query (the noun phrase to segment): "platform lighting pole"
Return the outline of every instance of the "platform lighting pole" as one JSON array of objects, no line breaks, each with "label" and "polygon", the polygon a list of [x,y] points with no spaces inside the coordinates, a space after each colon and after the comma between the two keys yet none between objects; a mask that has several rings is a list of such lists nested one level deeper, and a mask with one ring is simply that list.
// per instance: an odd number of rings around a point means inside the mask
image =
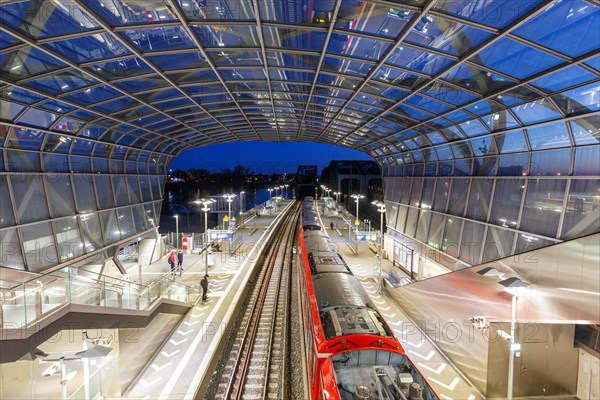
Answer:
[{"label": "platform lighting pole", "polygon": [[[333,193],[336,197],[336,203],[338,203],[339,203],[339,198],[340,192],[333,192]],[[336,204],[336,208],[337,208],[337,204]]]},{"label": "platform lighting pole", "polygon": [[245,191],[241,191],[240,194],[240,205],[239,203],[240,210],[240,214],[244,214],[243,213],[245,210],[245,206],[244,201]]},{"label": "platform lighting pole", "polygon": [[178,220],[178,216],[177,214],[173,216],[176,220],[176,236],[175,240],[176,244],[176,250],[180,249],[179,248],[179,241],[178,235],[179,237]]},{"label": "platform lighting pole", "polygon": [[237,196],[234,194],[224,194],[223,196],[226,200],[228,204],[228,212],[229,226],[231,226],[231,205],[233,201],[233,198]]},{"label": "platform lighting pole", "polygon": [[210,205],[217,201],[213,199],[208,199],[202,198],[202,199],[194,201],[195,204],[203,204],[204,207],[200,210],[204,211],[205,217],[205,229],[204,233],[205,241],[205,275],[208,275],[208,250],[210,239],[208,229],[208,220],[207,215],[210,210]]},{"label": "platform lighting pole", "polygon": [[288,197],[288,187],[289,185],[287,184],[283,186],[285,186],[285,199],[289,198]]},{"label": "platform lighting pole", "polygon": [[510,345],[509,352],[508,378],[507,385],[507,400],[513,400],[514,373],[514,363],[515,353],[520,351],[521,347],[519,343],[516,343],[517,305],[518,297],[521,292],[530,286],[529,284],[515,277],[512,277],[499,282],[504,288],[504,290],[512,295],[511,308],[511,314],[510,337],[509,341]]},{"label": "platform lighting pole", "polygon": [[[354,194],[350,196],[355,199],[356,203],[356,219],[358,222],[359,218],[359,200],[365,197],[364,195],[360,194]],[[356,226],[357,232],[358,230],[358,226]]]},{"label": "platform lighting pole", "polygon": [[270,197],[269,198],[269,203],[271,200],[271,194],[273,190],[274,189],[271,188],[267,189],[269,193]]},{"label": "platform lighting pole", "polygon": [[382,268],[382,260],[384,237],[384,233],[383,218],[385,211],[385,203],[378,201],[374,201],[371,203],[378,207],[378,211],[380,212],[380,233],[378,251],[377,260],[379,271],[379,293],[383,292]]}]

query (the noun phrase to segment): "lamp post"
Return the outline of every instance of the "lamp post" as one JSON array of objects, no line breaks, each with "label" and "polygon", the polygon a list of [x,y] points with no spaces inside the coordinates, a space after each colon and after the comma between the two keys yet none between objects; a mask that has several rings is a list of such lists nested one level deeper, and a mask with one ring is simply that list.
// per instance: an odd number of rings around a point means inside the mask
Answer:
[{"label": "lamp post", "polygon": [[511,313],[510,336],[509,341],[510,345],[509,354],[509,359],[507,387],[507,400],[513,400],[514,373],[514,363],[515,353],[520,351],[520,344],[516,342],[516,328],[517,318],[516,314],[518,297],[521,292],[530,285],[516,277],[512,277],[499,282],[504,288],[504,290],[512,295],[511,308]]},{"label": "lamp post", "polygon": [[288,197],[288,187],[289,185],[287,184],[283,186],[285,187],[285,199],[289,198]]},{"label": "lamp post", "polygon": [[[355,199],[356,203],[356,221],[359,221],[359,200],[365,197],[364,195],[360,194],[354,194],[350,196]],[[356,228],[358,232],[358,224],[356,227]]]},{"label": "lamp post", "polygon": [[176,220],[176,236],[175,240],[176,244],[176,250],[180,249],[179,248],[179,238],[178,219],[178,215],[176,214],[175,213],[174,217]]},{"label": "lamp post", "polygon": [[[340,192],[333,192],[333,193],[336,197],[336,203],[340,203],[339,202],[339,198]],[[337,208],[337,204],[336,205]]]},{"label": "lamp post", "polygon": [[374,201],[371,203],[378,207],[378,211],[380,212],[380,229],[381,233],[379,238],[379,242],[377,259],[379,270],[379,290],[380,294],[383,290],[382,271],[382,252],[384,240],[384,233],[383,218],[385,211],[385,203],[378,201]]},{"label": "lamp post", "polygon": [[274,189],[271,188],[267,189],[269,193],[270,197],[269,196],[269,201],[271,201],[271,195],[273,190]]},{"label": "lamp post", "polygon": [[237,196],[234,194],[224,194],[223,196],[226,200],[228,204],[228,215],[229,225],[231,225],[231,205],[233,201],[233,198]]},{"label": "lamp post", "polygon": [[205,275],[208,275],[208,248],[210,240],[208,229],[208,220],[207,215],[210,210],[210,205],[217,201],[213,199],[208,199],[202,198],[202,199],[194,201],[195,204],[203,204],[204,207],[200,210],[204,211],[205,217],[205,229],[204,233],[205,241]]}]

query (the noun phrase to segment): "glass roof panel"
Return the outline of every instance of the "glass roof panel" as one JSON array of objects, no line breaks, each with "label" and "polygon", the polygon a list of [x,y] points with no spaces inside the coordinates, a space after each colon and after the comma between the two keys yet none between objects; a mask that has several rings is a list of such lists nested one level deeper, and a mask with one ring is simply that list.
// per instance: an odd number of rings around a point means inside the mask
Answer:
[{"label": "glass roof panel", "polygon": [[478,98],[477,94],[473,92],[461,90],[443,83],[444,82],[437,81],[422,90],[422,93],[426,94],[430,97],[444,101],[444,102],[459,106],[472,101]]},{"label": "glass roof panel", "polygon": [[196,1],[188,0],[177,0],[187,17],[192,19],[234,21],[238,21],[255,20],[253,4],[251,0],[221,0],[217,1],[205,0]]},{"label": "glass roof panel", "polygon": [[561,63],[560,59],[507,38],[502,38],[479,53],[480,62],[485,66],[516,78],[523,79]]},{"label": "glass roof panel", "polygon": [[597,71],[600,71],[600,55],[590,59],[590,60],[585,62],[585,64],[593,68]]},{"label": "glass roof panel", "polygon": [[490,113],[490,112],[503,110],[504,108],[499,106],[498,104],[490,100],[483,100],[479,102],[469,106],[465,107],[464,110],[468,111],[477,115],[482,115]]},{"label": "glass roof panel", "polygon": [[[67,4],[51,1],[40,2],[34,1],[24,1],[11,4],[4,5],[0,14],[0,21],[10,27],[36,39],[51,37],[82,32],[99,27],[91,19],[91,18],[73,3]],[[27,24],[22,23],[26,20]]]},{"label": "glass roof panel", "polygon": [[460,110],[457,110],[445,115],[444,114],[444,118],[453,122],[458,123],[472,118],[472,115]]},{"label": "glass roof panel", "polygon": [[522,122],[527,125],[559,118],[561,117],[552,104],[546,99],[541,99],[536,101],[518,106],[511,109]]},{"label": "glass roof panel", "polygon": [[[414,11],[402,8],[402,4],[395,7],[390,7],[352,0],[344,0],[341,5],[336,23],[336,28],[343,28],[352,31],[374,34],[383,37],[392,38],[396,38],[404,27],[414,15]],[[321,7],[326,6],[327,2],[323,2]],[[320,11],[325,13],[326,10]]]},{"label": "glass roof panel", "polygon": [[410,107],[406,105],[401,105],[394,109],[395,112],[406,115],[412,118],[420,121],[432,118],[434,114],[429,113]]},{"label": "glass roof panel", "polygon": [[89,7],[104,20],[112,26],[119,26],[135,24],[148,24],[160,22],[167,22],[177,20],[171,10],[169,5],[163,0],[154,0],[150,1],[146,0],[91,0],[85,2]]},{"label": "glass roof panel", "polygon": [[122,33],[124,37],[134,44],[137,49],[143,52],[153,52],[158,51],[197,48],[194,42],[181,25],[176,27],[151,28],[132,30],[127,30]]},{"label": "glass roof panel", "polygon": [[600,38],[600,11],[598,7],[583,0],[564,0],[562,1],[554,2],[541,13],[517,29],[513,33],[528,40],[570,56],[576,57],[597,49]]},{"label": "glass roof panel", "polygon": [[562,108],[564,112],[569,114],[576,113],[580,113],[600,110],[600,85],[596,82],[591,84],[574,89],[559,93],[559,95],[553,96],[553,100]]},{"label": "glass roof panel", "polygon": [[441,103],[432,99],[423,97],[418,95],[413,95],[404,102],[410,104],[414,106],[434,114],[439,114],[452,109],[452,107],[446,104]]},{"label": "glass roof panel", "polygon": [[372,64],[363,63],[355,61],[347,60],[342,60],[335,58],[329,57],[325,57],[323,68],[324,71],[337,72],[359,77],[364,77],[370,72],[373,67]]},{"label": "glass roof panel", "polygon": [[326,34],[325,32],[310,32],[294,29],[285,28],[263,27],[263,34],[265,46],[276,48],[288,48],[296,50],[306,50],[321,51],[325,42]]},{"label": "glass roof panel", "polygon": [[31,108],[18,120],[19,124],[35,127],[47,129],[55,123],[59,116],[55,114],[49,113],[37,109]]},{"label": "glass roof panel", "polygon": [[491,72],[483,70],[471,64],[463,64],[455,68],[440,76],[445,80],[468,90],[472,90],[483,95],[500,90],[509,86],[514,82]]},{"label": "glass roof panel", "polygon": [[569,67],[556,72],[545,77],[531,82],[531,85],[543,89],[547,92],[553,92],[568,88],[596,78],[596,76],[580,67],[575,65]]},{"label": "glass roof panel", "polygon": [[374,75],[373,80],[381,81],[390,84],[408,89],[413,88],[417,83],[422,81],[422,78],[420,76],[399,70],[395,68],[391,68],[386,64],[380,68]]},{"label": "glass roof panel", "polygon": [[175,55],[170,54],[166,55],[159,55],[149,56],[148,59],[160,69],[163,71],[170,71],[174,70],[185,69],[208,68],[208,64],[200,52],[194,51],[195,52],[182,53]]},{"label": "glass roof panel", "polygon": [[0,76],[15,81],[39,74],[55,70],[67,65],[32,47],[26,47],[10,52],[0,54]]},{"label": "glass roof panel", "polygon": [[[0,110],[2,110],[0,113],[0,120],[5,120],[11,122],[25,109],[25,106],[20,105],[15,103],[5,101],[0,98]],[[1,148],[2,138],[0,138],[0,146]]]},{"label": "glass roof panel", "polygon": [[349,34],[334,33],[332,34],[328,44],[327,53],[339,55],[347,55],[368,60],[379,60],[391,45],[388,43],[368,38],[353,36]]},{"label": "glass roof panel", "polygon": [[74,106],[69,105],[57,100],[50,100],[36,106],[39,108],[49,111],[63,114],[68,113],[76,109]]},{"label": "glass roof panel", "polygon": [[130,79],[123,81],[114,83],[115,85],[128,92],[132,93],[154,89],[167,86],[170,86],[169,83],[156,74],[152,76],[146,76],[142,78],[138,79]]},{"label": "glass roof panel", "polygon": [[63,117],[59,122],[55,124],[52,130],[65,132],[74,133],[78,132],[85,124],[83,122],[72,119],[73,118]]},{"label": "glass roof panel", "polygon": [[262,66],[263,62],[262,55],[257,51],[229,51],[209,52],[207,53],[216,67],[224,67],[231,66],[229,67],[242,66]]},{"label": "glass roof panel", "polygon": [[95,103],[105,101],[111,99],[117,98],[123,96],[121,93],[109,87],[109,86],[104,85],[76,92],[68,93],[65,98],[70,101],[86,106]]},{"label": "glass roof panel", "polygon": [[126,97],[115,101],[109,102],[96,106],[92,107],[93,110],[99,111],[103,113],[113,113],[130,107],[131,106],[135,106],[140,104],[131,98]]},{"label": "glass roof panel", "polygon": [[571,129],[574,140],[577,145],[594,144],[600,144],[600,115],[596,115],[574,120],[570,122]]},{"label": "glass roof panel", "polygon": [[510,89],[498,95],[493,98],[494,100],[503,104],[510,107],[511,106],[525,102],[528,102],[539,98],[542,96],[538,93],[533,91],[525,86],[520,86],[513,89]]},{"label": "glass roof panel", "polygon": [[11,46],[21,43],[20,41],[7,33],[3,31],[0,31],[0,50],[4,49]]},{"label": "glass roof panel", "polygon": [[137,57],[135,58],[131,58],[95,64],[85,68],[106,79],[111,80],[120,78],[131,77],[151,72],[153,70],[143,61]]},{"label": "glass roof panel", "polygon": [[394,66],[409,69],[409,70],[433,76],[453,63],[451,59],[416,49],[403,46],[400,46],[395,49],[387,60],[386,63]]},{"label": "glass roof panel", "polygon": [[[315,56],[310,55],[287,53],[283,52],[267,51],[266,53],[269,66],[283,66],[293,68],[307,68],[316,69],[320,58],[320,56],[314,55]],[[336,66],[338,61],[335,61]]]},{"label": "glass roof panel", "polygon": [[407,42],[435,49],[454,55],[459,56],[464,54],[476,47],[488,39],[492,37],[491,33],[484,31],[456,22],[450,21],[440,16],[426,15],[416,25],[411,31],[406,40]]},{"label": "glass roof panel", "polygon": [[54,51],[66,58],[77,63],[83,63],[95,61],[99,61],[103,59],[127,56],[131,53],[124,45],[111,35],[107,33],[102,33],[91,36],[86,36],[55,42],[48,43],[44,45]]},{"label": "glass roof panel", "polygon": [[488,133],[487,129],[484,126],[478,119],[473,119],[460,124],[458,125],[466,135],[468,137],[473,137],[482,135]]},{"label": "glass roof panel", "polygon": [[570,147],[571,145],[566,125],[564,122],[560,122],[533,128],[528,128],[527,133],[532,150],[537,150],[564,147]]},{"label": "glass roof panel", "polygon": [[98,118],[98,115],[94,114],[85,110],[81,110],[81,109],[77,111],[76,111],[71,114],[69,114],[73,117],[81,120],[90,121]]},{"label": "glass roof panel", "polygon": [[488,127],[489,130],[493,132],[497,131],[501,131],[521,126],[523,126],[516,121],[512,114],[504,110],[485,116],[481,117],[483,121]]},{"label": "glass roof panel", "polygon": [[443,0],[436,2],[435,8],[453,15],[496,28],[503,28],[505,27],[536,6],[542,0],[535,0],[524,2],[508,2],[501,0],[478,1],[466,0]]},{"label": "glass roof panel", "polygon": [[192,27],[202,46],[209,48],[215,48],[222,47],[226,48],[241,47],[260,47],[260,43],[257,34],[255,25],[243,26],[225,26],[205,25],[203,26],[194,26]]},{"label": "glass roof panel", "polygon": [[69,71],[67,72],[59,73],[30,81],[25,84],[25,86],[40,90],[50,94],[57,95],[80,89],[92,85],[99,83],[87,75],[77,71]]}]

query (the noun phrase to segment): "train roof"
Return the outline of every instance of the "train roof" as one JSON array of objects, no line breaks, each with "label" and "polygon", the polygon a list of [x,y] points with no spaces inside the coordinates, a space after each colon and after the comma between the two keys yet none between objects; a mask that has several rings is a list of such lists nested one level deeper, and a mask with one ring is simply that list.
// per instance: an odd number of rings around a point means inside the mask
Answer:
[{"label": "train roof", "polygon": [[319,275],[313,275],[313,283],[317,302],[320,312],[331,307],[347,306],[354,307],[373,307],[372,302],[354,275],[348,274],[323,274]]},{"label": "train roof", "polygon": [[317,274],[332,273],[345,273],[350,274],[351,272],[344,261],[339,254],[334,251],[313,251],[308,253],[310,268],[313,275]]}]

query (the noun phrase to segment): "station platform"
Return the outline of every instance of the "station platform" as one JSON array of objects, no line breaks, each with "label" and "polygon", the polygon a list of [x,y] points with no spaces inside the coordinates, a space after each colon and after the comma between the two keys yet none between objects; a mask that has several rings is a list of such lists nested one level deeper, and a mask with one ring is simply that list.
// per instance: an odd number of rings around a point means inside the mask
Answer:
[{"label": "station platform", "polygon": [[[242,295],[243,287],[247,284],[262,248],[272,232],[271,228],[276,224],[283,211],[294,203],[283,201],[277,210],[259,215],[248,225],[236,231],[236,241],[241,239],[242,244],[232,256],[228,252],[213,253],[215,264],[208,269],[209,279],[208,301],[204,302],[200,299],[182,319],[156,352],[152,359],[122,397],[129,399],[192,399],[201,383],[205,380],[211,362],[219,357],[218,348],[226,327],[230,323]],[[175,274],[173,279],[189,285],[196,285],[205,273],[205,254],[194,253],[184,255],[182,276]],[[169,266],[165,258],[149,267],[144,267],[142,279],[150,280],[154,274],[164,274],[169,272]]]}]

